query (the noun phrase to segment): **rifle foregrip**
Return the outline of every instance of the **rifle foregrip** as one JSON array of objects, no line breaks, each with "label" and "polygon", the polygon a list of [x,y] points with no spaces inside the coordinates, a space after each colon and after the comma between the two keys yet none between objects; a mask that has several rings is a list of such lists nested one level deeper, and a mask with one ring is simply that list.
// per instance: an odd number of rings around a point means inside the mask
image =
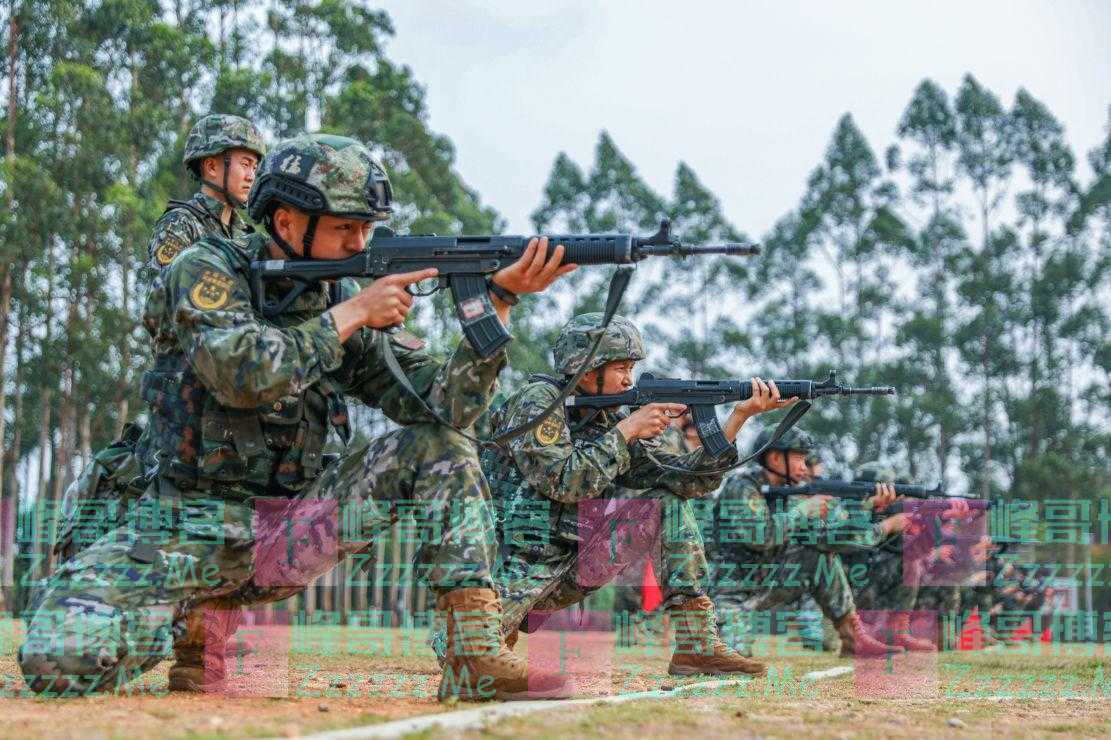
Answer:
[{"label": "rifle foregrip", "polygon": [[724,434],[712,405],[691,405],[691,409],[693,418],[699,438],[708,454],[715,458],[723,455],[733,448]]},{"label": "rifle foregrip", "polygon": [[554,249],[556,245],[562,244],[565,249],[562,264],[592,265],[605,264],[621,264],[633,262],[632,239],[627,235],[594,235],[586,236],[564,235],[550,235],[549,240],[549,250]]},{"label": "rifle foregrip", "polygon": [[471,346],[481,357],[490,357],[510,341],[512,337],[498,317],[490,300],[484,275],[479,274],[453,274],[447,278],[457,313],[463,332]]}]

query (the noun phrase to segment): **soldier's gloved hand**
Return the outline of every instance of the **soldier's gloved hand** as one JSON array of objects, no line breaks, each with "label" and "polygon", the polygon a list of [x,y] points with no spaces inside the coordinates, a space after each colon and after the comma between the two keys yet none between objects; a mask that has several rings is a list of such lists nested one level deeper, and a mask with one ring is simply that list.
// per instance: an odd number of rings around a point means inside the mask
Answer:
[{"label": "soldier's gloved hand", "polygon": [[387,276],[377,279],[351,298],[332,307],[329,311],[335,321],[341,342],[345,341],[359,328],[364,326],[381,329],[401,324],[411,309],[414,297],[405,289],[410,285],[436,276],[438,272],[434,267],[422,270]]},{"label": "soldier's gloved hand", "polygon": [[870,505],[874,511],[883,511],[895,500],[896,496],[894,487],[888,483],[876,483],[875,494],[867,499],[866,503]]},{"label": "soldier's gloved hand", "polygon": [[652,403],[639,408],[615,426],[627,441],[657,437],[669,426],[671,419],[683,413],[686,409],[685,405],[670,403]]}]

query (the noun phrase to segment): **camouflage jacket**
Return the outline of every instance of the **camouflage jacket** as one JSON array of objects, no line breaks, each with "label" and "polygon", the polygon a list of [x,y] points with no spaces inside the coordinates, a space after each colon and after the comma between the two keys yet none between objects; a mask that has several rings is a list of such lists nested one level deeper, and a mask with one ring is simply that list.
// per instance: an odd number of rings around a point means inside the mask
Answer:
[{"label": "camouflage jacket", "polygon": [[[574,526],[565,526],[576,518],[578,502],[612,495],[617,487],[632,489],[662,489],[685,499],[706,496],[720,484],[722,473],[699,475],[664,469],[648,457],[650,447],[655,458],[668,466],[719,469],[737,460],[736,449],[717,459],[711,458],[701,450],[679,455],[667,452],[656,440],[627,442],[615,426],[626,415],[605,410],[581,427],[576,424],[582,417],[575,410],[569,424],[565,408],[554,410],[534,431],[511,440],[507,449],[484,452],[483,465],[502,521],[511,523],[524,510],[532,521],[546,520],[548,530],[557,529],[573,537]],[[500,432],[531,419],[558,396],[558,380],[544,376],[535,376],[492,415],[493,427]]]},{"label": "camouflage jacket", "polygon": [[[346,429],[345,394],[382,409],[389,419],[404,425],[428,420],[418,401],[408,394],[388,371],[377,343],[381,333],[363,327],[342,344],[327,307],[354,294],[359,286],[353,282],[307,290],[287,311],[272,321],[262,318],[252,307],[248,270],[250,260],[266,253],[269,240],[260,234],[237,241],[211,236],[186,249],[157,277],[148,295],[143,321],[153,341],[154,367],[144,376],[142,394],[151,409],[150,441],[160,474],[172,477],[179,486],[205,488],[215,483],[264,489],[299,490],[316,477],[322,466],[322,450],[329,423],[343,433]],[[458,427],[469,427],[487,406],[498,373],[505,364],[504,352],[482,360],[463,339],[447,363],[432,359],[417,338],[404,332],[389,337],[398,360],[424,401]],[[272,294],[289,288],[276,284],[267,288]]]},{"label": "camouflage jacket", "polygon": [[829,552],[844,552],[872,548],[885,541],[879,524],[872,522],[867,512],[849,510],[839,502],[834,501],[825,519],[811,515],[803,508],[801,497],[768,501],[760,492],[760,486],[768,481],[760,466],[750,466],[730,475],[723,484],[713,507],[712,531],[704,533],[708,554],[717,559],[746,558],[746,551],[770,552],[788,543],[809,544]]},{"label": "camouflage jacket", "polygon": [[203,237],[210,235],[222,236],[233,239],[245,237],[252,229],[240,217],[239,212],[233,209],[230,224],[225,227],[220,217],[225,206],[223,202],[202,192],[196,192],[189,201],[171,201],[155,225],[153,235],[148,246],[148,264],[155,272],[163,269],[184,249]]}]

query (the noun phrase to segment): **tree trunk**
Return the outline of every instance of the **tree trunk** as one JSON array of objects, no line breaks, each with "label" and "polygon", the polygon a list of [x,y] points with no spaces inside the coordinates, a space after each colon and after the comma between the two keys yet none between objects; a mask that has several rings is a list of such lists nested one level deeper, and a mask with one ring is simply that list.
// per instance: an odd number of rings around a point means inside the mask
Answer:
[{"label": "tree trunk", "polygon": [[[5,265],[0,282],[0,500],[3,496],[4,472],[4,464],[6,456],[4,443],[6,435],[7,379],[5,371],[9,329],[9,317],[12,294],[12,280],[10,272]],[[17,381],[15,392],[17,396],[21,395],[21,388]]]},{"label": "tree trunk", "polygon": [[50,431],[52,388],[48,386],[42,388],[40,399],[40,413],[38,443],[39,455],[39,468],[37,489],[35,499],[39,501],[45,500],[50,478],[47,459],[51,445],[50,438]]},{"label": "tree trunk", "polygon": [[19,42],[20,32],[19,21],[13,0],[10,4],[8,55],[8,75],[9,85],[7,107],[7,125],[5,133],[5,148],[6,156],[10,158],[15,156],[15,135],[17,120],[18,86],[17,82]]},{"label": "tree trunk", "polygon": [[90,405],[83,402],[80,406],[78,425],[78,444],[80,452],[81,464],[81,469],[91,461],[91,420]]}]

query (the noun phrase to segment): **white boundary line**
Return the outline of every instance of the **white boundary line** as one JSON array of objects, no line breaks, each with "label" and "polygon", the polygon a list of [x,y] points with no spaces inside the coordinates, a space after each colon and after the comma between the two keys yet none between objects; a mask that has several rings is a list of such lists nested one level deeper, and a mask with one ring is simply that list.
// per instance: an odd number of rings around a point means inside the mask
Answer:
[{"label": "white boundary line", "polygon": [[[509,702],[466,710],[419,716],[381,724],[327,732],[308,736],[303,740],[361,740],[369,738],[396,738],[406,734],[433,729],[461,732],[467,730],[482,729],[506,718],[544,711],[548,711],[578,706],[595,706],[620,704],[628,701],[666,699],[696,690],[720,689],[744,684],[753,679],[714,680],[680,685],[669,691],[658,690],[570,700],[546,700]],[[802,678],[816,681],[853,673],[853,666],[839,666],[834,668],[806,673]]]}]

